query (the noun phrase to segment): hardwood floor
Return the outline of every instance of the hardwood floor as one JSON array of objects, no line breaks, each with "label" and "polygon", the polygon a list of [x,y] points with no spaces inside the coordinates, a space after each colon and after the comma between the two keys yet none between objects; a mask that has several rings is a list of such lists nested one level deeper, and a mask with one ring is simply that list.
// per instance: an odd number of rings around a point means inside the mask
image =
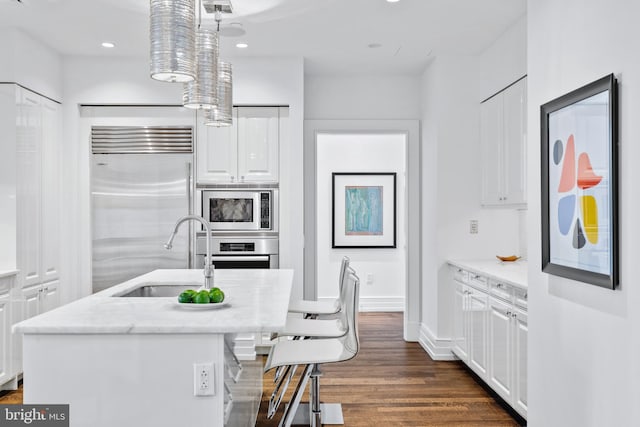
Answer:
[{"label": "hardwood floor", "polygon": [[[321,397],[324,402],[342,402],[346,427],[365,426],[468,426],[515,427],[519,424],[490,396],[471,377],[460,362],[436,362],[431,360],[419,344],[405,342],[402,338],[402,313],[361,313],[359,325],[361,348],[357,357],[351,361],[322,366]],[[272,371],[265,376],[263,398],[256,427],[276,427],[285,404],[271,421],[266,418],[267,401],[273,388]],[[22,389],[0,397],[0,404],[22,403]]]},{"label": "hardwood floor", "polygon": [[[341,402],[346,426],[489,426],[494,427],[519,425],[469,374],[460,362],[434,362],[418,343],[407,343],[402,338],[403,318],[402,313],[361,313],[359,323],[360,351],[356,358],[347,362],[323,365],[321,381],[321,400],[328,403]],[[266,410],[273,387],[272,372],[265,376],[263,398],[256,427],[276,426],[283,410],[283,403],[273,420],[266,420]]]}]

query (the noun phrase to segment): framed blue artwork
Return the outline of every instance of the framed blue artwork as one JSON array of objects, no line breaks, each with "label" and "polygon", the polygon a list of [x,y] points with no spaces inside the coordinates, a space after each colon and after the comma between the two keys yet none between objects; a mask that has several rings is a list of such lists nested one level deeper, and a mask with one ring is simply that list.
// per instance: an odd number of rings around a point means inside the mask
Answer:
[{"label": "framed blue artwork", "polygon": [[615,77],[611,74],[549,102],[541,106],[542,236],[542,271],[551,274],[611,289],[618,285],[618,149],[617,83]]},{"label": "framed blue artwork", "polygon": [[332,248],[396,248],[396,172],[379,173],[357,172],[337,172],[332,174]]}]

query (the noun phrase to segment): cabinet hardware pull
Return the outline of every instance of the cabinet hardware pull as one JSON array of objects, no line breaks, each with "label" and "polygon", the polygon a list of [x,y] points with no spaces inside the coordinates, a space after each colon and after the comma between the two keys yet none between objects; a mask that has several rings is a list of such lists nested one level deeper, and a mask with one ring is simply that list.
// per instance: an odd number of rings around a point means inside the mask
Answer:
[{"label": "cabinet hardware pull", "polygon": [[513,318],[517,318],[517,314],[516,313],[512,313],[511,315]]},{"label": "cabinet hardware pull", "polygon": [[498,283],[497,286],[499,288],[503,288],[504,285],[500,283]]},{"label": "cabinet hardware pull", "polygon": [[509,311],[507,311],[506,314],[506,316],[511,316],[512,313]]},{"label": "cabinet hardware pull", "polygon": [[525,293],[524,295],[524,299],[527,300],[528,298],[528,293]]}]

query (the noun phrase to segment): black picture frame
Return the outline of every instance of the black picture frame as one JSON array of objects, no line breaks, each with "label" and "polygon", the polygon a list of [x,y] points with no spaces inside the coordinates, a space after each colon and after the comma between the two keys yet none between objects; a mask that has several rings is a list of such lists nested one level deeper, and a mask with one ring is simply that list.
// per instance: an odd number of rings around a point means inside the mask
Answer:
[{"label": "black picture frame", "polygon": [[617,81],[614,75],[610,74],[541,106],[541,159],[542,271],[546,273],[614,290],[619,285],[618,220],[618,104]]},{"label": "black picture frame", "polygon": [[358,248],[362,249],[387,248],[396,248],[396,230],[397,226],[396,209],[397,200],[396,191],[396,172],[333,172],[332,177],[332,248]]}]

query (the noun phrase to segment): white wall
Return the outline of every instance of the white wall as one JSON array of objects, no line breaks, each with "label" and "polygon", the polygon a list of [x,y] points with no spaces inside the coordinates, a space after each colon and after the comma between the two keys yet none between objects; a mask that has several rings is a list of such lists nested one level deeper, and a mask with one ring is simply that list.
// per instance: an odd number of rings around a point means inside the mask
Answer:
[{"label": "white wall", "polygon": [[531,426],[571,426],[588,427],[637,425],[640,415],[640,308],[640,293],[635,276],[640,253],[636,240],[640,232],[637,220],[640,200],[637,184],[640,180],[640,147],[638,140],[640,127],[640,60],[636,54],[640,31],[637,20],[640,15],[640,3],[623,0],[533,0],[528,2],[528,49],[529,127],[533,136],[539,128],[539,106],[546,102],[612,72],[619,78],[620,110],[619,166],[620,290],[613,291],[541,273],[540,213],[540,158],[538,138],[531,138],[529,146],[529,283],[529,421]]},{"label": "white wall", "polygon": [[[129,58],[67,57],[64,62],[64,109],[65,149],[64,204],[69,207],[69,214],[65,217],[64,232],[73,243],[72,250],[64,254],[62,270],[65,283],[71,284],[63,295],[63,301],[71,300],[89,293],[91,272],[89,268],[91,255],[90,224],[89,163],[89,146],[88,135],[80,135],[79,104],[180,104],[182,95],[181,85],[157,82],[150,78],[148,60]],[[302,297],[303,259],[302,218],[294,213],[302,208],[302,142],[304,105],[303,100],[303,63],[301,58],[284,58],[234,60],[234,104],[247,105],[290,105],[289,138],[281,142],[280,151],[281,224],[280,231],[280,267],[295,269],[294,282],[294,297]]]},{"label": "white wall", "polygon": [[[362,311],[403,311],[406,279],[406,214],[405,210],[406,196],[405,174],[406,168],[406,134],[396,134],[326,133],[317,135],[317,239],[318,285],[317,289],[318,299],[334,299],[338,297],[338,275],[342,257],[349,256],[353,267],[359,276],[362,284],[360,292],[360,307]],[[397,221],[396,226],[397,248],[365,249],[332,249],[332,172],[396,172]],[[367,281],[371,274],[371,282]]]},{"label": "white wall", "polygon": [[524,15],[512,25],[484,51],[478,56],[478,100],[481,101],[491,96],[527,74],[527,16]]},{"label": "white wall", "polygon": [[62,101],[62,57],[53,50],[40,41],[19,30],[12,28],[2,28],[0,32],[0,82],[14,82],[57,101]]},{"label": "white wall", "polygon": [[305,119],[347,119],[352,120],[361,119],[365,120],[378,119],[417,119],[420,115],[420,98],[416,89],[420,83],[419,76],[381,75],[376,76],[364,74],[360,75],[339,76],[335,75],[305,75]]},{"label": "white wall", "polygon": [[[451,259],[491,259],[497,254],[510,254],[519,252],[519,215],[514,209],[485,209],[480,206],[481,183],[479,107],[482,93],[486,93],[488,86],[480,77],[490,73],[484,69],[499,68],[504,61],[495,60],[496,48],[507,58],[518,58],[519,54],[502,50],[504,45],[525,49],[524,43],[504,43],[498,39],[485,56],[440,56],[431,61],[422,77],[421,86],[422,108],[422,201],[423,241],[422,318],[420,342],[433,358],[447,359],[452,357],[449,350],[452,325],[453,288],[446,262]],[[469,234],[469,222],[472,218],[479,221],[479,234]],[[504,34],[510,39],[520,31],[510,30]],[[502,79],[510,79],[510,73],[498,73]],[[500,89],[510,84],[511,80],[503,80]]]}]

